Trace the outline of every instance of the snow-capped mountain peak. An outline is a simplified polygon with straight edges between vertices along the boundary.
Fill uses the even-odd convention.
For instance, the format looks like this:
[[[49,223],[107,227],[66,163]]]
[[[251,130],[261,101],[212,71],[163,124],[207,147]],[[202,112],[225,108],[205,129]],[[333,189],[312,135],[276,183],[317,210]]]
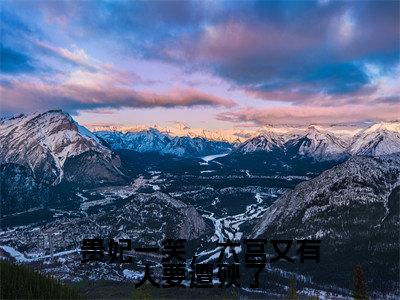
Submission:
[[[111,150],[100,144],[98,138],[93,135],[89,130],[75,122],[70,115],[60,110],[52,110],[44,113],[36,113],[7,120],[2,121],[0,125],[0,155],[1,163],[15,163],[29,167],[34,173],[39,174],[39,173],[54,184],[60,183],[64,176],[64,165],[69,158],[76,157],[86,152],[93,151],[107,160],[111,162],[114,158]]]
[[[393,122],[382,122],[360,130],[349,129],[344,128],[346,134],[341,130],[337,133],[325,127],[317,125],[310,125],[304,130],[289,128],[286,131],[281,128],[278,134],[272,126],[262,128],[264,131],[258,136],[250,139],[238,146],[237,150],[246,153],[261,151],[269,152],[277,148],[285,150],[289,154],[314,158],[320,160],[343,159],[351,155],[357,155],[380,156],[400,152],[400,122],[397,121]],[[347,134],[352,131],[356,134],[352,137]]]
[[[229,143],[217,141],[211,141],[207,139],[199,137],[181,136],[183,137],[171,137],[168,133],[162,132],[154,128],[149,128],[149,129],[137,132],[128,132],[124,133],[116,131],[112,132],[108,131],[100,131],[96,132],[96,135],[104,140],[114,149],[119,150],[123,149],[128,150],[133,150],[139,152],[157,152],[161,154],[166,154],[178,156],[200,156],[223,153],[229,151],[231,147]]]
[[[349,152],[353,155],[363,155],[378,156],[382,155],[395,153],[400,152],[400,122],[383,122],[381,123],[375,124],[356,135],[354,139],[349,148]]]
[[[346,150],[346,146],[344,142],[332,134],[327,132],[323,132],[319,130],[314,126],[310,126],[307,130],[305,135],[290,142],[292,144],[298,147],[298,155],[303,156],[313,157],[320,160],[329,159],[337,159],[345,156]]]
[[[363,132],[370,133],[378,131],[387,131],[400,133],[400,121],[394,121],[392,122],[382,122],[372,125]]]
[[[242,144],[238,147],[238,151],[246,153],[261,151],[265,151],[270,152],[276,149],[279,149],[283,147],[284,143],[284,142],[283,138],[272,132],[268,132],[270,133],[265,133],[261,135],[250,139]]]
[[[121,149],[134,150],[140,152],[157,152],[162,150],[171,141],[171,137],[167,134],[161,132],[154,128],[150,128],[141,131],[133,132],[127,132],[125,133],[117,131],[100,131],[96,132],[96,135],[106,141],[114,149]]]

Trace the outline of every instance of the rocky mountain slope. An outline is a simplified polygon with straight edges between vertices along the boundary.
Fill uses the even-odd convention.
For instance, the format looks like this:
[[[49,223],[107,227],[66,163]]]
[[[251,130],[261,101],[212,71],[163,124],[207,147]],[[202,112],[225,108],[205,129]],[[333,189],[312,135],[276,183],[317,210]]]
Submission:
[[[119,157],[111,150],[101,144],[98,138],[85,128],[76,123],[69,115],[59,110],[29,115],[23,115],[7,120],[0,121],[0,174],[2,214],[13,213],[41,206],[51,200],[50,191],[60,184],[71,184],[75,187],[97,185],[101,183],[109,183],[113,184],[125,182],[125,177],[120,170],[121,163]]]
[[[0,126],[0,164],[13,163],[27,167],[34,173],[35,177],[48,184],[55,185],[64,180],[78,183],[103,180],[113,182],[121,181],[123,176],[119,169],[121,160],[111,150],[101,145],[97,137],[85,128],[79,125],[67,114],[58,110],[24,116],[24,115],[9,120],[1,121]],[[82,165],[82,161],[86,162]]]
[[[398,250],[400,245],[398,232],[400,227],[399,218],[400,192],[400,154],[396,154],[378,158],[366,157],[353,157],[346,162],[322,173],[317,177],[309,181],[301,183],[293,190],[285,194],[269,207],[253,231],[253,237],[264,237],[280,239],[322,239],[321,254],[321,265],[317,267],[312,266],[307,270],[318,280],[325,282],[333,281],[329,274],[333,271],[337,274],[334,284],[345,287],[351,277],[353,267],[358,264],[362,264],[365,271],[368,284],[372,290],[386,291],[395,291],[397,287],[399,253]]]

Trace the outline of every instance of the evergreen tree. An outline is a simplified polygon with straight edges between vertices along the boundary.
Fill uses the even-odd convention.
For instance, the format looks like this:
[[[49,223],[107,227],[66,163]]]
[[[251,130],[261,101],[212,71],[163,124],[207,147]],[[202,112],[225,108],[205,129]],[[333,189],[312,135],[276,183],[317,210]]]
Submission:
[[[368,299],[368,295],[364,277],[364,273],[362,267],[358,264],[354,269],[353,288],[353,295],[354,299],[361,299],[363,300]]]
[[[289,282],[289,286],[288,293],[286,299],[291,299],[289,300],[298,299],[296,283],[296,279],[294,278],[292,278]]]

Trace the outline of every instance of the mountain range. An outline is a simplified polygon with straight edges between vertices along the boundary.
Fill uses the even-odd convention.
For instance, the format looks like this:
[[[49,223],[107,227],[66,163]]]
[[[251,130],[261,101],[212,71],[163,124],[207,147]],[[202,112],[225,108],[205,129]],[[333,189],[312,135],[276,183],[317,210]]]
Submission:
[[[230,151],[232,147],[229,143],[221,141],[212,141],[199,137],[192,138],[187,136],[179,137],[172,137],[167,133],[163,133],[154,128],[147,129],[149,130],[134,132],[119,132],[101,131],[95,132],[96,136],[103,140],[115,150],[125,149],[126,150],[133,150],[139,152],[156,152],[165,155],[173,155],[181,157],[186,156],[198,157],[203,156],[222,153]]]
[[[204,249],[200,253],[204,260],[212,260],[216,250],[208,248],[213,240],[250,235],[254,238],[296,239],[313,238],[322,240],[320,268],[311,265],[278,265],[282,270],[309,275],[324,288],[328,285],[348,288],[354,266],[361,263],[368,276],[368,285],[377,291],[391,293],[396,289],[398,251],[400,164],[400,122],[382,122],[366,128],[335,130],[315,125],[300,129],[291,127],[264,127],[258,135],[241,142],[218,141],[196,136],[175,136],[154,128],[141,129],[134,132],[104,131],[92,132],[75,122],[69,114],[59,110],[46,111],[0,121],[0,174],[2,226],[11,228],[0,232],[0,241],[7,249],[25,262],[36,262],[36,256],[43,260],[49,257],[50,248],[42,249],[43,240],[50,236],[59,244],[59,255],[73,255],[57,265],[48,265],[49,272],[57,267],[61,275],[70,280],[86,278],[88,272],[94,272],[98,278],[124,279],[124,270],[97,265],[95,270],[81,270],[76,255],[80,240],[88,236],[99,235],[125,237],[133,237],[138,243],[156,245],[167,236],[197,240]],[[29,226],[12,227],[15,220]]]
[[[10,172],[10,177],[24,173],[26,178],[34,176],[36,183],[54,186],[62,182],[83,185],[89,185],[94,182],[108,182],[114,184],[126,182],[120,158],[114,151],[119,150],[131,150],[142,153],[152,152],[180,157],[199,157],[220,154],[227,154],[226,161],[232,154],[235,158],[254,153],[275,153],[288,157],[307,157],[318,161],[329,160],[344,160],[351,156],[363,155],[374,156],[392,154],[400,151],[400,122],[378,123],[359,131],[352,137],[337,134],[322,127],[310,126],[303,130],[289,128],[276,130],[272,127],[260,135],[249,139],[242,143],[231,143],[206,139],[201,137],[173,136],[153,128],[135,132],[101,131],[93,133],[73,120],[71,116],[59,110],[46,111],[48,112],[22,115],[0,122],[0,163],[3,172]]]
[[[95,135],[107,142],[113,149],[127,149],[142,152],[155,152],[179,156],[200,156],[224,153],[238,153],[247,154],[257,152],[270,152],[279,151],[291,156],[310,157],[316,160],[340,160],[357,155],[367,155],[374,156],[395,153],[400,151],[400,122],[388,122],[375,124],[367,128],[360,130],[352,137],[330,131],[318,126],[310,126],[305,129],[285,130],[276,131],[272,129],[241,143],[232,143],[210,140],[198,137],[173,137],[154,128],[135,132],[103,131],[95,132]]]
[[[222,141],[234,144],[245,142],[246,140],[268,133],[273,132],[279,135],[287,135],[296,134],[300,135],[306,131],[309,126],[288,124],[268,124],[257,127],[253,127],[217,129],[193,128],[187,124],[179,122],[177,122],[171,126],[163,127],[155,124],[151,126],[145,125],[128,126],[114,125],[99,125],[88,123],[88,127],[92,132],[103,131],[117,131],[125,133],[130,132],[136,132],[145,131],[150,129],[154,129],[172,136],[185,136],[193,138],[198,137],[204,138],[211,141]],[[368,122],[358,122],[360,123],[348,124],[310,124],[310,125],[318,128],[319,130],[332,133],[344,139],[350,139],[355,135],[372,124]]]
[[[270,152],[275,150],[279,150],[296,155],[310,157],[320,160],[345,158],[350,156],[363,155],[376,156],[395,153],[400,151],[400,122],[388,122],[373,125],[361,131],[352,138],[345,139],[331,132],[322,130],[314,126],[309,126],[302,134],[296,133],[278,135],[273,132],[264,134],[253,138],[239,145],[235,150],[243,153],[260,152]]]

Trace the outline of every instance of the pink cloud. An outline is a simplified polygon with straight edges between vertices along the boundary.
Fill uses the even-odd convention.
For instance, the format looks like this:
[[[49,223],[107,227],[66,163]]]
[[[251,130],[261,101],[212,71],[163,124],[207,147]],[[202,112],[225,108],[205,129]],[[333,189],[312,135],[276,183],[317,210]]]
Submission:
[[[237,110],[218,114],[216,119],[240,124],[245,126],[250,125],[261,126],[267,124],[308,124],[315,123],[356,122],[366,120],[395,120],[399,118],[400,112],[400,108],[395,104],[382,104],[374,106],[362,105],[348,105],[337,107],[326,107],[310,106],[288,107],[260,108],[244,108]]]
[[[279,59],[294,52],[299,53],[309,50],[318,43],[318,39],[312,34],[299,33],[267,24],[268,23],[259,23],[243,22],[230,20],[230,21],[204,27],[198,36],[183,36],[175,43],[164,46],[164,54],[173,59],[194,59],[208,62],[219,61],[228,61],[236,59],[250,58],[254,56],[262,55],[267,52],[270,60]],[[287,46],[290,42],[290,47]]]
[[[358,90],[344,94],[329,94],[322,91],[316,91],[316,88],[312,84],[306,83],[301,84],[290,84],[284,88],[267,91],[260,90],[256,88],[245,88],[245,92],[249,97],[270,101],[281,101],[290,103],[294,103],[297,105],[320,106],[336,106],[352,104],[356,104],[376,102],[379,97],[378,95],[382,92],[378,84],[370,84],[364,86]]]
[[[2,109],[5,111],[20,111],[49,109],[61,107],[67,110],[75,110],[109,108],[132,107],[144,108],[159,107],[182,107],[205,106],[216,106],[231,107],[235,105],[234,100],[227,99],[209,94],[193,88],[179,88],[171,89],[163,93],[158,93],[137,90],[123,86],[114,85],[113,82],[100,82],[96,83],[91,81],[83,82],[67,81],[61,84],[49,84],[41,82],[26,82],[14,80],[0,86],[0,91],[2,95]]]

